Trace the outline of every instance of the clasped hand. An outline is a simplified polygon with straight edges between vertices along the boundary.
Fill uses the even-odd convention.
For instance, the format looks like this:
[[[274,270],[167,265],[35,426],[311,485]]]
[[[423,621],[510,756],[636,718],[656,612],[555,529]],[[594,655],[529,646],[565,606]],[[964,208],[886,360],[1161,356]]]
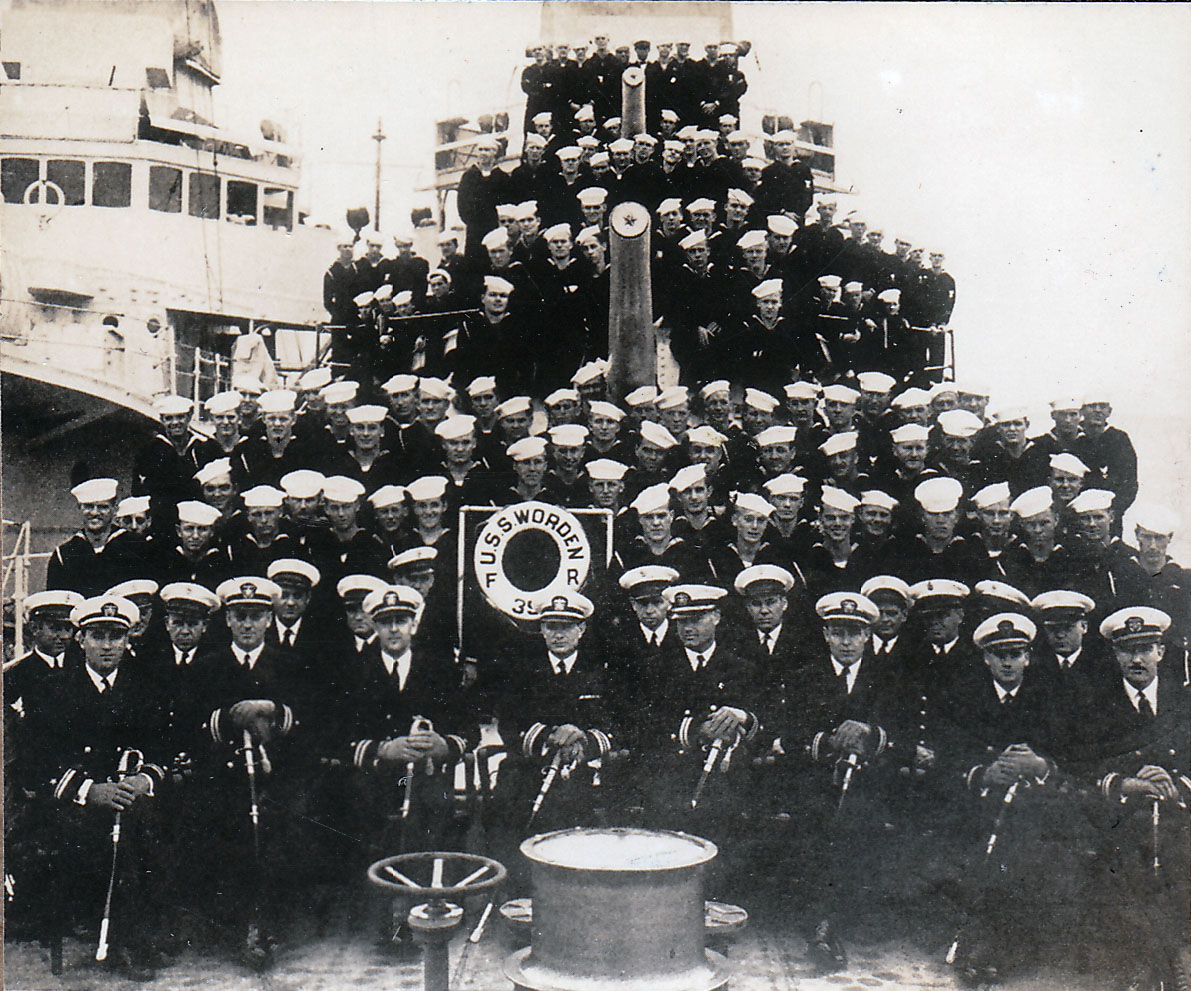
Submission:
[[[1166,800],[1177,800],[1179,797],[1177,789],[1170,775],[1164,768],[1154,765],[1146,765],[1139,770],[1135,776],[1123,779],[1120,789],[1124,795],[1154,797]]]
[[[563,766],[582,760],[585,754],[584,744],[586,740],[586,736],[583,731],[573,724],[564,724],[554,728],[547,739],[548,750]]]
[[[378,758],[383,762],[404,764],[415,763],[429,758],[437,763],[446,758],[448,750],[445,740],[433,730],[421,730],[408,735],[385,741],[378,747]]]

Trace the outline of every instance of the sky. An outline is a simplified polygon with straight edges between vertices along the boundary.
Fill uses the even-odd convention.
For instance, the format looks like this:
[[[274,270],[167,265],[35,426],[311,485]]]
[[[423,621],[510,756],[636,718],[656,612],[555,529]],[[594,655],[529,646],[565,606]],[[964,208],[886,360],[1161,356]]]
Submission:
[[[957,378],[983,381],[999,399],[1031,401],[1035,431],[1046,427],[1046,396],[1106,388],[1143,455],[1143,494],[1176,504],[1191,485],[1187,440],[1191,411],[1185,383],[1191,370],[1191,192],[1191,6],[1183,4],[839,4],[734,3],[735,36],[755,46],[742,66],[750,81],[743,127],[755,133],[762,108],[834,123],[839,177],[857,191],[839,206],[929,249],[943,249],[959,286],[955,315]],[[304,150],[305,203],[316,218],[340,224],[345,206],[372,203],[377,118],[384,126],[382,226],[389,229],[430,196],[412,191],[429,180],[435,119],[508,107],[520,119],[519,75],[526,45],[539,35],[541,4],[524,2],[333,2],[329,0],[219,0],[225,75],[219,93],[223,124],[254,129],[263,116],[283,121]],[[631,12],[609,28],[614,44],[636,31]]]

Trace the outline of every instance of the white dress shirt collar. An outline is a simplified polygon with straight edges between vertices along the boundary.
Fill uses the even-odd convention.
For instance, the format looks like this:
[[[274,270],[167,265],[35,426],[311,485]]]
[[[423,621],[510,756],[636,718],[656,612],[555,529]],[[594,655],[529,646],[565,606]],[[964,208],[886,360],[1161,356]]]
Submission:
[[[660,645],[665,638],[668,628],[668,618],[663,620],[655,630],[651,630],[642,624],[639,625],[643,637],[647,644],[656,637],[656,643]]]
[[[105,676],[96,671],[88,664],[84,664],[85,671],[96,688],[101,693],[114,686],[118,672],[118,668],[115,668]]]
[[[846,674],[847,692],[850,694],[854,687],[861,665],[861,659],[847,667],[841,664],[832,656],[831,662],[837,677]]]
[[[1146,698],[1156,716],[1158,712],[1158,680],[1156,676],[1140,693]],[[1139,703],[1137,698],[1139,690],[1127,681],[1122,679],[1127,696],[1133,706],[1137,711]]]
[[[577,650],[565,657],[560,657],[548,651],[548,658],[553,670],[555,674],[565,673],[570,674],[577,660]]]
[[[263,642],[251,651],[247,651],[233,643],[231,647],[234,656],[236,660],[240,665],[248,667],[249,670],[253,670],[264,648]]]
[[[713,656],[716,649],[716,645],[713,641],[704,651],[694,651],[688,648],[684,648],[689,663],[693,671],[699,671],[701,666],[705,666]],[[703,664],[701,665],[698,658],[703,657]]]
[[[396,669],[398,675],[399,689],[403,691],[408,678],[412,661],[412,651],[407,648],[401,655],[397,656],[392,655],[382,649],[381,658],[390,678]]]

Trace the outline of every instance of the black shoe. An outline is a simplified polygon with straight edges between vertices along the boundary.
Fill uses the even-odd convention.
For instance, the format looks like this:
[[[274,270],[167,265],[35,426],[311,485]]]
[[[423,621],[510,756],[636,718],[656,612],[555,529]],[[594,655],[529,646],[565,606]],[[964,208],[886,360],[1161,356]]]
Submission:
[[[819,974],[834,973],[847,968],[847,956],[842,942],[834,932],[829,921],[823,921],[818,926],[814,935],[808,944],[806,955],[808,960]]]
[[[240,952],[240,958],[245,967],[258,973],[262,972],[270,968],[273,963],[273,941],[255,925],[249,928],[248,935]]]
[[[139,954],[132,952],[128,947],[118,947],[113,950],[108,958],[108,965],[112,970],[117,970],[132,982],[147,982],[156,979],[156,970]]]

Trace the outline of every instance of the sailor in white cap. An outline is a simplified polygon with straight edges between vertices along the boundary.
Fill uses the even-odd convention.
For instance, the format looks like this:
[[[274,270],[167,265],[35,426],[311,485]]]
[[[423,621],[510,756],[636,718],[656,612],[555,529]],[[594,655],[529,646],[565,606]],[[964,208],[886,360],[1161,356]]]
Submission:
[[[941,473],[958,479],[970,488],[975,482],[978,465],[973,459],[973,452],[977,437],[984,426],[983,421],[973,413],[961,408],[941,412],[937,418],[939,433],[939,450],[931,465]]]
[[[232,464],[230,458],[222,457],[208,462],[195,473],[195,480],[199,485],[203,501],[219,510],[222,518],[220,522],[221,529],[232,521],[239,510],[236,487],[232,475]]]
[[[146,494],[151,497],[155,523],[160,533],[173,526],[172,506],[193,493],[193,476],[199,466],[198,455],[199,436],[189,430],[195,404],[188,397],[166,394],[155,399],[153,404],[161,423],[161,429],[140,448],[134,460],[132,494]]]
[[[930,577],[966,577],[970,555],[965,539],[957,530],[962,513],[960,504],[964,497],[963,486],[958,480],[944,476],[935,476],[919,482],[913,490],[913,497],[918,506],[918,531],[899,549],[904,558],[900,573],[910,582]]]
[[[681,509],[680,515],[675,519],[673,527],[675,534],[695,544],[708,548],[722,539],[722,527],[716,525],[718,520],[710,504],[711,494],[708,483],[707,465],[700,463],[684,466],[670,479],[669,487],[675,495]]]
[[[229,535],[227,544],[230,568],[237,573],[263,573],[270,559],[279,556],[291,556],[295,549],[295,539],[283,529],[282,521],[286,495],[283,490],[270,485],[258,485],[244,491],[241,496],[245,526],[243,533]]]
[[[1002,402],[993,408],[992,417],[994,422],[992,443],[980,444],[980,461],[986,477],[995,480],[1007,480],[1013,492],[1020,492],[1047,475],[1046,457],[1028,435],[1029,420],[1024,405],[1010,402]]]
[[[639,528],[620,553],[621,564],[626,568],[649,564],[672,567],[684,575],[692,573],[700,562],[700,555],[696,546],[673,534],[674,513],[671,504],[672,494],[667,482],[647,486],[639,491],[628,507],[636,512]],[[706,562],[702,561],[703,569],[699,574],[706,573]]]
[[[1191,630],[1191,604],[1188,600],[1186,590],[1191,584],[1186,571],[1169,553],[1170,543],[1180,524],[1178,515],[1164,506],[1148,502],[1134,503],[1130,513],[1137,550],[1132,556],[1151,581],[1152,603],[1171,615],[1176,636],[1183,637]]]
[[[898,501],[881,489],[871,488],[861,492],[859,504],[857,508],[857,521],[860,525],[859,532],[864,538],[867,551],[874,565],[884,560],[884,555],[896,549],[891,541],[893,530],[894,515],[898,508]]]
[[[727,531],[726,538],[705,547],[716,580],[730,585],[740,571],[756,564],[778,563],[782,558],[779,548],[767,539],[768,524],[774,510],[772,505],[762,496],[748,491],[736,494],[729,520],[732,529]]]
[[[589,435],[589,447],[593,456],[629,459],[629,448],[620,441],[621,424],[626,415],[621,408],[612,403],[597,399],[593,399],[587,403]]]
[[[1072,588],[1087,594],[1105,609],[1112,609],[1122,604],[1149,601],[1151,581],[1122,540],[1113,536],[1115,494],[1107,489],[1085,488],[1067,507],[1072,516],[1069,567]]]
[[[859,433],[854,430],[831,434],[818,448],[827,461],[828,474],[824,482],[857,496],[871,487],[869,475],[860,469],[861,460],[858,445]]]
[[[564,505],[582,505],[586,499],[588,488],[583,466],[587,456],[588,429],[580,423],[569,423],[551,427],[547,432],[549,443],[548,454],[551,465],[546,483],[561,499]]]
[[[198,442],[197,457],[200,464],[217,457],[230,455],[242,438],[239,410],[241,397],[235,390],[217,393],[205,401],[203,406],[207,416],[207,421],[213,429],[213,435],[210,439]]]
[[[1075,455],[1068,452],[1049,454],[1049,482],[1056,504],[1061,509],[1069,505],[1082,489],[1085,478],[1088,474],[1088,467]]]
[[[690,391],[685,385],[675,385],[662,390],[658,395],[655,405],[660,422],[680,444],[684,442],[689,424],[691,410]]]
[[[807,480],[801,476],[791,473],[783,473],[767,480],[762,485],[765,500],[774,508],[769,518],[771,540],[785,548],[791,554],[800,556],[818,537],[809,521],[802,517]]]
[[[1089,468],[1092,474],[1088,484],[1094,482],[1112,491],[1116,496],[1113,506],[1115,517],[1113,536],[1120,536],[1124,514],[1135,500],[1138,490],[1137,456],[1128,432],[1109,424],[1113,408],[1108,394],[1103,389],[1084,394],[1080,411],[1082,435],[1073,450]]]
[[[82,528],[56,548],[47,562],[46,587],[52,589],[70,589],[84,595],[98,594],[127,576],[128,556],[134,554],[139,539],[115,527],[114,518],[117,502],[118,480],[111,478],[93,478],[72,487],[70,492],[76,501],[83,520]]]
[[[1009,572],[1003,557],[1011,545],[1013,538],[1012,527],[1014,516],[1011,510],[1012,494],[1007,482],[997,482],[983,487],[971,496],[971,504],[975,511],[975,530],[967,539],[967,549],[970,556],[969,568],[973,577],[979,576],[999,580],[1007,578]]]
[[[678,446],[678,441],[666,428],[651,420],[646,420],[641,423],[637,442],[634,452],[634,459],[637,470],[636,476],[644,485],[648,485],[667,481],[670,476],[666,469],[666,463],[671,454]]]
[[[829,433],[836,433],[854,430],[856,409],[860,395],[859,391],[838,383],[825,387],[822,391],[823,405]]]
[[[473,378],[465,388],[470,413],[476,418],[477,435],[489,440],[496,426],[497,418],[496,409],[499,401],[495,375],[481,375]]]
[[[784,424],[775,424],[757,433],[753,439],[759,451],[759,464],[765,478],[771,478],[789,472],[792,468],[795,456],[795,443],[797,436],[797,428]]]
[[[121,582],[105,591],[104,595],[125,598],[134,603],[138,609],[138,619],[130,629],[128,651],[130,655],[136,656],[145,633],[149,627],[153,617],[159,585],[156,581],[146,578],[136,578]]]
[[[587,462],[584,468],[588,492],[588,502],[592,507],[610,510],[616,518],[622,510],[622,498],[625,488],[625,475],[630,471],[630,467],[618,461],[607,458],[597,458]]]
[[[554,503],[558,501],[553,492],[546,489],[546,478],[548,467],[546,438],[539,436],[527,436],[510,444],[507,449],[507,456],[511,460],[516,480],[513,486],[497,501],[501,503],[521,502],[534,500]]]
[[[766,191],[765,206],[774,214],[779,214],[801,226],[804,216],[813,202],[814,184],[810,169],[800,158],[796,158],[795,135],[793,131],[781,130],[774,134],[767,146],[772,149],[772,162],[762,171],[761,182]]]
[[[773,425],[775,412],[781,403],[770,393],[754,388],[746,387],[743,394],[743,403],[741,413],[741,420],[744,431],[753,438],[762,431]]]
[[[1058,519],[1050,486],[1043,485],[1026,490],[1011,502],[1010,509],[1016,520],[1015,528],[1021,536],[1020,542],[1011,547],[1004,558],[1007,576],[1011,583],[1032,595],[1053,586],[1052,582],[1062,580],[1060,576],[1066,571],[1069,552],[1060,542],[1057,523]]]
[[[928,450],[929,429],[916,423],[904,423],[889,432],[893,457],[883,468],[879,461],[875,468],[873,480],[876,487],[890,494],[904,507],[912,506],[914,499],[914,489],[922,481],[935,476],[936,472],[926,466]]]
[[[496,405],[497,425],[500,439],[506,446],[529,436],[532,420],[532,402],[528,396],[513,396]]]
[[[177,505],[176,541],[171,549],[161,557],[160,572],[165,582],[186,581],[213,587],[228,570],[230,561],[226,547],[216,540],[216,526],[222,517],[219,510],[203,502],[186,500]]]
[[[442,420],[435,429],[435,435],[442,447],[443,454],[442,465],[449,483],[447,499],[451,506],[485,504],[489,497],[491,473],[487,463],[477,454],[478,436],[476,417],[466,414],[458,414]]]
[[[577,389],[563,387],[556,389],[544,397],[543,404],[546,409],[548,421],[551,426],[578,423],[582,415],[581,398]]]

